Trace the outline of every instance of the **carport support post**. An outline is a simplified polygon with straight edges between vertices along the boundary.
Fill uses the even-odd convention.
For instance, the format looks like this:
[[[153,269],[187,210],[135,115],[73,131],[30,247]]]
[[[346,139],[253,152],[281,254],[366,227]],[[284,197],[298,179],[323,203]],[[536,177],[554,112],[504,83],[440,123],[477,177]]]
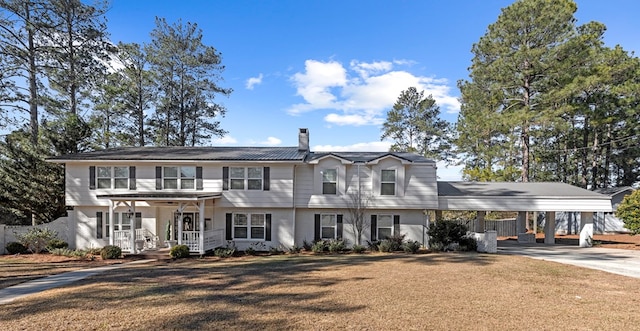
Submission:
[[[480,233],[484,233],[485,231],[485,211],[477,211],[476,214],[475,231],[473,232]]]
[[[581,212],[580,223],[580,230],[579,247],[591,247],[593,243],[592,244],[593,232],[593,218],[594,212]]]
[[[545,218],[544,235],[544,243],[547,244],[555,244],[555,212],[546,212]]]
[[[522,211],[519,211],[518,214],[516,221],[516,234],[525,233],[527,232],[526,227],[526,223],[525,225],[526,219],[526,212]]]

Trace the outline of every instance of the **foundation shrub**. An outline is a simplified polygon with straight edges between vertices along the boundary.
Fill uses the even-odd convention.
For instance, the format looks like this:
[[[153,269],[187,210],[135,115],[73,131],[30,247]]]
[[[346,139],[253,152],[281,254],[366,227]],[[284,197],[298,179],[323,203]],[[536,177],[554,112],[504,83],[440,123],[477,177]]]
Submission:
[[[22,244],[18,242],[10,242],[5,245],[5,248],[9,254],[24,254],[28,252],[27,248]]]
[[[343,251],[346,247],[346,243],[344,239],[340,238],[341,239],[331,239],[327,244],[329,252],[335,253]]]
[[[169,253],[171,257],[175,259],[182,258],[186,258],[190,256],[189,247],[186,245],[176,245],[171,248]]]
[[[406,253],[415,254],[418,252],[421,246],[421,243],[417,241],[407,240],[402,246],[403,249]]]
[[[23,234],[16,234],[16,237],[20,243],[33,253],[38,254],[45,250],[48,245],[50,241],[56,239],[57,233],[54,231],[47,228],[32,228]]]
[[[477,241],[472,237],[466,236],[459,240],[459,245],[458,247],[460,251],[477,251]]]
[[[122,253],[122,252],[121,248],[117,246],[108,245],[104,247],[103,247],[100,253],[100,255],[103,260],[112,259],[117,259],[121,257]]]
[[[62,240],[56,238],[49,241],[46,247],[47,251],[51,252],[51,251],[55,249],[59,249],[68,248],[69,244],[66,242]]]
[[[465,225],[451,221],[442,220],[436,222],[430,226],[428,233],[430,247],[433,249],[445,250],[453,244],[459,244],[466,236],[468,229]]]
[[[366,249],[366,247],[361,245],[355,245],[352,247],[352,251],[355,253],[359,253],[357,254],[363,253]]]
[[[323,252],[328,251],[328,247],[326,242],[323,240],[319,240],[315,242],[314,242],[311,247],[311,251],[315,253],[319,253]]]

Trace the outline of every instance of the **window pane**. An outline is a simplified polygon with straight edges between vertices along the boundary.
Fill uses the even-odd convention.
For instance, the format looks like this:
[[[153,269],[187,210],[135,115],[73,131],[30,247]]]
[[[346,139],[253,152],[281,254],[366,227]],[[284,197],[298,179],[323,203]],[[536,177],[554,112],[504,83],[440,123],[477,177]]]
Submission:
[[[321,234],[322,232],[322,239],[334,239],[335,231],[333,227],[322,227]]]
[[[247,169],[248,171],[248,178],[257,178],[261,179],[262,177],[262,172],[263,168],[259,167],[252,167]]]
[[[100,178],[98,180],[97,187],[100,189],[107,188],[111,188],[111,179],[109,178],[104,179]]]
[[[391,234],[392,229],[388,228],[378,228],[378,239],[381,240],[391,237],[392,233]]]
[[[164,189],[177,189],[177,179],[164,179]]]
[[[164,167],[164,177],[177,178],[178,172],[177,167]]]
[[[335,169],[327,169],[322,172],[323,177],[323,182],[336,182],[337,178],[337,170]]]
[[[395,183],[382,183],[381,186],[381,195],[395,195]]]
[[[234,217],[234,225],[245,226],[248,224],[247,217],[247,215],[245,214],[235,214]]]
[[[321,215],[321,225],[322,227],[329,226],[335,226],[335,215]]]
[[[381,180],[384,182],[395,182],[395,170],[382,170],[381,175]]]
[[[106,178],[110,178],[111,176],[111,167],[98,167],[97,170],[97,177]]]
[[[248,182],[248,189],[251,190],[262,190],[262,179],[249,179]]]
[[[323,183],[323,194],[336,194],[337,192],[336,183]]]
[[[128,178],[116,178],[115,181],[115,188],[118,189],[128,189]]]
[[[244,189],[244,179],[231,179],[230,182],[231,189],[235,189],[242,190]]]
[[[393,224],[392,217],[391,215],[379,215],[377,221],[378,227],[392,227]]]
[[[245,176],[245,169],[243,168],[239,168],[233,167],[231,168],[230,169],[230,177],[233,178],[244,178]]]
[[[251,217],[251,225],[254,226],[264,226],[265,222],[265,219],[264,214],[252,214]]]
[[[251,238],[254,239],[264,239],[264,232],[265,232],[263,227],[252,227],[251,230]]]
[[[195,178],[195,167],[180,167],[180,170],[181,178]]]
[[[181,189],[194,189],[195,187],[195,183],[194,179],[181,179]]]
[[[247,228],[245,227],[235,227],[234,230],[234,238],[247,238]]]
[[[114,177],[119,178],[128,178],[129,176],[129,168],[127,167],[114,167]]]

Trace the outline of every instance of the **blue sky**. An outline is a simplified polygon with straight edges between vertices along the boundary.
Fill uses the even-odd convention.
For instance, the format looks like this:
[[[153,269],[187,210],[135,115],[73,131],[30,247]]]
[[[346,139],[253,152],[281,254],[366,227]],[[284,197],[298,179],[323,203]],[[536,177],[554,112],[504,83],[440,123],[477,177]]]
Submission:
[[[232,0],[201,1],[137,0],[113,0],[107,16],[112,41],[147,43],[156,16],[165,18],[171,23],[179,21],[196,23],[203,30],[204,42],[222,53],[222,62],[226,67],[221,85],[235,90],[230,96],[217,99],[229,109],[226,117],[221,119],[222,125],[229,133],[225,138],[212,141],[211,145],[246,146],[296,146],[298,128],[310,128],[312,150],[353,151],[387,151],[391,142],[380,141],[381,124],[401,91],[413,86],[433,95],[440,107],[444,119],[455,123],[459,107],[457,81],[468,77],[472,46],[485,32],[488,25],[496,21],[501,9],[514,2],[502,0],[381,1],[377,0],[268,0],[262,1]],[[605,43],[610,46],[620,44],[625,50],[640,53],[640,21],[636,18],[640,10],[640,0],[578,0],[576,17],[579,25],[594,20],[606,24]],[[443,181],[460,179],[459,168],[440,165],[437,173]]]

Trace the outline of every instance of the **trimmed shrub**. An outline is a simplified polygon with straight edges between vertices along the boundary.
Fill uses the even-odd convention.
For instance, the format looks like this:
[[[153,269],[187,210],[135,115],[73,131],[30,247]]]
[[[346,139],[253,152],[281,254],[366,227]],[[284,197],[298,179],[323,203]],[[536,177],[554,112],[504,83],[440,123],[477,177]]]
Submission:
[[[22,234],[17,234],[16,237],[20,243],[33,253],[38,254],[46,248],[50,241],[56,239],[57,233],[47,228],[30,228],[26,233]]]
[[[474,237],[464,236],[459,242],[459,250],[462,251],[477,251],[477,242]]]
[[[461,240],[466,237],[468,229],[465,225],[455,222],[442,220],[444,221],[438,221],[431,225],[430,229],[428,231],[430,248],[434,249],[445,250],[453,244],[460,243]]]
[[[421,246],[421,243],[417,241],[407,240],[402,246],[403,250],[407,253],[416,254],[419,250]]]
[[[288,253],[291,254],[297,254],[301,252],[302,248],[303,247],[301,247],[294,245],[289,248],[288,249]]]
[[[387,252],[385,253],[391,252],[394,250],[392,249],[394,244],[389,240],[387,239],[385,239],[379,242],[378,248],[380,252]]]
[[[234,247],[219,247],[214,250],[214,256],[223,258],[227,258],[232,256],[235,254],[236,250],[236,248]]]
[[[308,242],[305,238],[305,240],[303,242],[302,248],[306,251],[312,251],[312,249],[313,243]]]
[[[24,254],[28,252],[27,248],[22,244],[18,242],[10,242],[5,245],[5,248],[9,254]]]
[[[59,249],[68,248],[69,244],[66,242],[62,240],[56,238],[51,240],[50,240],[46,247],[47,251],[51,252],[51,251],[55,249]]]
[[[175,259],[180,258],[186,258],[190,256],[189,247],[186,245],[176,245],[171,248],[169,253],[171,257]]]
[[[320,253],[325,251],[329,249],[328,248],[326,243],[324,240],[321,240],[314,242],[312,246],[311,247],[311,251],[315,253]]]
[[[280,255],[284,253],[284,251],[281,246],[271,246],[270,245],[269,250],[270,255]]]
[[[367,241],[367,246],[370,251],[379,251],[379,247],[380,241]]]
[[[352,247],[352,251],[355,253],[359,253],[357,254],[363,253],[366,249],[367,248],[361,245],[355,245]]]
[[[100,253],[101,257],[103,260],[112,259],[117,259],[121,257],[122,253],[122,252],[121,248],[117,246],[108,245],[104,247],[103,247]]]
[[[346,247],[346,243],[344,239],[333,239],[329,241],[327,245],[329,252],[335,253],[343,251]]]

